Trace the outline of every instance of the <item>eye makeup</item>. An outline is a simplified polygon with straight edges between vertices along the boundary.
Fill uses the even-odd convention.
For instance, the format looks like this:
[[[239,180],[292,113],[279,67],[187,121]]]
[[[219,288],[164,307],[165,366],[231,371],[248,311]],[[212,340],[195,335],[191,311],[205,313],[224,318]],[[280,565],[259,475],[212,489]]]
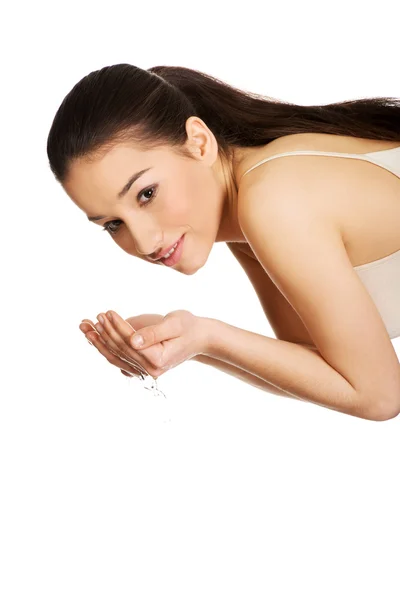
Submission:
[[[154,190],[158,190],[158,185],[154,185],[141,191],[137,196],[137,199],[141,208],[150,205],[157,194],[152,193],[151,197],[146,199],[146,203],[140,200],[143,195],[150,192],[154,192]],[[105,224],[102,229],[103,231],[107,231],[111,236],[115,235],[120,229],[121,220],[113,220],[106,223]],[[113,224],[118,224],[116,229],[112,229]]]

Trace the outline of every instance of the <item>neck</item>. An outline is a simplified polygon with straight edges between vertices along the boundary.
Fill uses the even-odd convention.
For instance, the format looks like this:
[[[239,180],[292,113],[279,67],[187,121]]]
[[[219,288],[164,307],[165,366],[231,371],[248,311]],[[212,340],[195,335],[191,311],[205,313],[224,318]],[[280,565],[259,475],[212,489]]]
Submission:
[[[236,148],[233,152],[229,160],[222,156],[219,157],[216,166],[216,174],[222,205],[222,213],[219,227],[216,239],[216,242],[247,242],[238,221],[238,192],[239,188],[238,184],[242,175],[248,167],[249,163],[254,152],[254,148]]]

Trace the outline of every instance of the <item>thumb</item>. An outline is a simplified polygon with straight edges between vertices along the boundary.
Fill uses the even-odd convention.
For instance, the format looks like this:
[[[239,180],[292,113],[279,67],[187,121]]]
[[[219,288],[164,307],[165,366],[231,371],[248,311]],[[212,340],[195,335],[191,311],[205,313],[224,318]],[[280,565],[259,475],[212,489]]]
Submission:
[[[177,336],[178,334],[176,330],[176,320],[172,318],[166,318],[160,322],[160,323],[142,328],[135,332],[130,339],[130,342],[133,348],[141,350],[153,345],[167,340]]]

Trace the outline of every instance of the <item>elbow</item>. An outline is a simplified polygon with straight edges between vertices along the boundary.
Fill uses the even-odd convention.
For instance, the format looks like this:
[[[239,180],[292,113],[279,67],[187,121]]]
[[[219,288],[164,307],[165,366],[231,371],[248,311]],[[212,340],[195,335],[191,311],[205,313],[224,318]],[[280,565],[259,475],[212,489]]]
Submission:
[[[378,419],[377,417],[375,420],[380,421],[386,421],[392,419],[396,417],[400,414],[400,409],[398,406],[394,409],[382,411],[381,412]]]
[[[396,417],[400,414],[400,400],[398,399],[395,401],[384,401],[375,398],[375,401],[369,401],[364,408],[362,417],[369,420],[380,421],[386,421],[392,419]]]

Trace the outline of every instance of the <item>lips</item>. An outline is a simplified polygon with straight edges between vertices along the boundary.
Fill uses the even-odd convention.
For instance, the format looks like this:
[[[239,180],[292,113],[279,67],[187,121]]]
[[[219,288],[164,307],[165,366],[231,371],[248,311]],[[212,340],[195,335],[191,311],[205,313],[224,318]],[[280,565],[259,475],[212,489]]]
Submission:
[[[163,250],[157,255],[155,260],[158,260],[165,256],[165,254],[166,254],[179,242],[181,238],[179,238],[176,242],[169,247]]]
[[[182,255],[182,248],[184,244],[185,236],[184,234],[177,243],[176,248],[171,251],[171,255],[167,258],[161,258],[156,264],[162,264],[168,267],[172,267],[179,263]]]

